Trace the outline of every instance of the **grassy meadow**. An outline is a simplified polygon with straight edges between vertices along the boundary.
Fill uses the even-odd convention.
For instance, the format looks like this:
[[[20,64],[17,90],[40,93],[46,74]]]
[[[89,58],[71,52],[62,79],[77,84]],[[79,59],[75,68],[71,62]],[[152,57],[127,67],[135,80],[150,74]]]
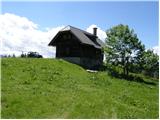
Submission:
[[[84,69],[77,65],[66,62],[67,61],[52,59],[42,59],[20,58],[1,58],[1,117],[4,118],[50,118],[94,118],[102,118],[100,119],[107,118],[149,118],[147,119],[155,118],[159,118],[159,90],[158,81],[154,81],[156,84],[149,84],[129,81],[122,79],[115,78],[111,76],[106,72],[89,73]],[[145,78],[146,81],[151,78]]]

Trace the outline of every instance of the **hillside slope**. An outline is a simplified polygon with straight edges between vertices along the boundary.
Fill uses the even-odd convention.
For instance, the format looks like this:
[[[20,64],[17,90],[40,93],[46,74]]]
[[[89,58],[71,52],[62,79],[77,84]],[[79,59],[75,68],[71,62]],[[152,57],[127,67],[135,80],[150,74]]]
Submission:
[[[158,85],[151,85],[123,80],[118,79],[108,76],[106,72],[90,73],[87,72],[82,68],[76,65],[66,62],[62,60],[50,59],[38,59],[6,58],[2,58],[1,95],[2,108],[1,117],[4,118],[158,118],[158,107],[159,103],[158,98]]]

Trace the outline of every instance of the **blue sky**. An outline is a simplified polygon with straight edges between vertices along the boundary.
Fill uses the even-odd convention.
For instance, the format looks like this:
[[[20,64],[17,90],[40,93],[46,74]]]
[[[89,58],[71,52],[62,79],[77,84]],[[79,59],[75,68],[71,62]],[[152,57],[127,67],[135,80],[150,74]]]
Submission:
[[[158,2],[144,2],[146,1],[138,2],[117,2],[113,1],[115,2],[2,2],[2,14],[7,13],[12,13],[19,16],[23,16],[27,18],[35,23],[39,25],[40,29],[43,30],[48,27],[50,28],[59,26],[64,25],[71,25],[85,30],[86,28],[92,24],[95,24],[103,30],[105,31],[111,27],[121,23],[121,24],[125,24],[130,26],[129,27],[134,29],[138,36],[141,41],[145,44],[146,48],[151,48],[155,46],[158,46]]]

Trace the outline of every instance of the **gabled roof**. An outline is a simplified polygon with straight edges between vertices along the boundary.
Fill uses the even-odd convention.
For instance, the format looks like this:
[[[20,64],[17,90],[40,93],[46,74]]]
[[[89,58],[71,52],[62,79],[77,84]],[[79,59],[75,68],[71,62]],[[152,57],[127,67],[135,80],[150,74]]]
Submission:
[[[53,38],[49,44],[49,46],[53,46],[53,43],[58,36],[58,34],[65,31],[70,31],[73,35],[74,33],[75,38],[76,36],[82,44],[85,44],[93,46],[96,48],[101,49],[103,46],[104,48],[104,43],[96,36],[92,34],[82,30],[74,27],[72,26],[66,26],[66,27],[59,31],[55,37]]]

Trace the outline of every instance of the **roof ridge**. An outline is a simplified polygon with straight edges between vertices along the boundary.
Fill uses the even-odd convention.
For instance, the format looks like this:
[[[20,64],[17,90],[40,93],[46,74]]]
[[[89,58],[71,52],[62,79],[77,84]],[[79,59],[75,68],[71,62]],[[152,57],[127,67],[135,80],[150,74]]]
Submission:
[[[72,26],[68,25],[66,26],[59,31],[64,31],[68,26],[70,28]]]
[[[95,35],[86,31],[76,27],[69,25],[65,26],[67,27],[67,26],[71,27],[75,29],[77,29],[83,32],[84,33],[94,36],[95,36]]]

